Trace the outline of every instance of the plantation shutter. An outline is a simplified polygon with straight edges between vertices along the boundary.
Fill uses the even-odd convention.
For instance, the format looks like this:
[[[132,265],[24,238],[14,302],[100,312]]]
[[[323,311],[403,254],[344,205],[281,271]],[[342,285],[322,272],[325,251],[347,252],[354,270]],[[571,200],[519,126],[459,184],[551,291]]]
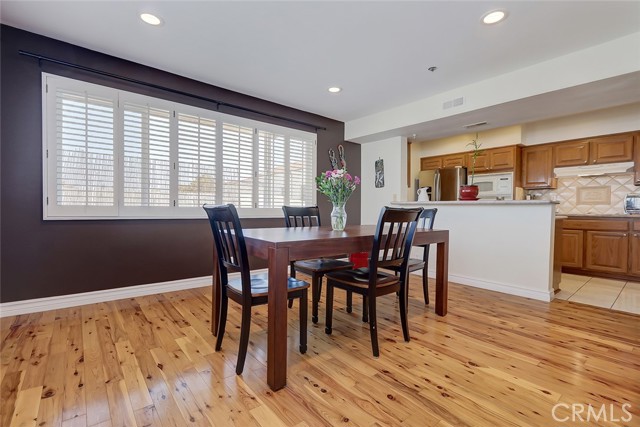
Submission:
[[[258,208],[278,208],[286,204],[286,180],[288,173],[286,162],[286,157],[285,136],[270,132],[262,131],[258,131]]]
[[[298,137],[291,137],[289,143],[289,204],[295,206],[311,206],[315,204],[316,187],[315,180],[315,141],[303,139]]]
[[[50,209],[54,215],[79,214],[90,215],[94,214],[107,215],[113,214],[115,207],[114,171],[115,165],[114,140],[114,99],[93,95],[85,91],[76,91],[52,85],[51,89],[55,96],[55,153],[50,153],[52,160],[48,163],[55,180],[55,193],[54,200],[47,200],[52,205]]]
[[[253,155],[253,128],[223,122],[222,129],[222,186],[223,188],[222,203],[232,203],[239,208],[253,208],[253,178],[254,174]]]
[[[170,188],[170,120],[171,112],[166,109],[155,108],[148,105],[141,105],[125,102],[123,106],[124,119],[123,124],[124,142],[123,146],[124,166],[123,182],[124,188],[124,206],[141,207],[167,207],[171,205]]]
[[[178,114],[178,207],[198,207],[205,203],[216,203],[216,121],[198,116],[185,114]]]

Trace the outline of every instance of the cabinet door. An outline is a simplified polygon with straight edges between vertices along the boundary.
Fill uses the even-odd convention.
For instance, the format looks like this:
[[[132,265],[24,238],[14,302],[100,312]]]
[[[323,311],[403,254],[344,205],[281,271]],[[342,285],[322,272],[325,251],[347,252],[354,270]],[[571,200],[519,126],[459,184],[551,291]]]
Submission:
[[[501,148],[490,150],[491,170],[512,170],[515,165],[515,147],[508,147],[506,148]]]
[[[586,245],[585,268],[597,271],[619,273],[627,273],[628,269],[628,258],[629,240],[628,233],[618,232],[586,231]]]
[[[630,264],[629,273],[633,275],[640,276],[640,232],[634,231],[630,237]]]
[[[522,185],[525,189],[546,188],[555,188],[557,182],[553,177],[552,147],[547,144],[542,146],[533,146],[525,147],[522,152]]]
[[[565,230],[562,231],[562,237],[560,250],[561,254],[561,260],[562,266],[578,268],[583,268],[583,236],[584,232],[581,230]]]
[[[490,170],[490,159],[488,155],[485,150],[476,157],[475,170],[476,173],[480,173],[485,172]],[[471,173],[471,169],[473,162],[473,155],[470,153],[466,153],[466,163],[469,173]]]
[[[633,134],[624,134],[590,139],[590,161],[593,164],[633,161]]]
[[[574,142],[570,142],[560,143],[553,146],[554,154],[554,166],[556,167],[571,166],[584,165],[588,163],[589,157],[589,141],[576,141]]]
[[[437,169],[442,167],[442,157],[423,157],[425,158],[421,158],[421,170],[424,170]]]
[[[634,182],[636,186],[640,184],[640,134],[636,134],[634,137],[634,164],[635,178]]]
[[[442,167],[448,167],[465,166],[465,157],[466,157],[464,153],[460,153],[458,154],[448,155],[443,157],[442,162]]]

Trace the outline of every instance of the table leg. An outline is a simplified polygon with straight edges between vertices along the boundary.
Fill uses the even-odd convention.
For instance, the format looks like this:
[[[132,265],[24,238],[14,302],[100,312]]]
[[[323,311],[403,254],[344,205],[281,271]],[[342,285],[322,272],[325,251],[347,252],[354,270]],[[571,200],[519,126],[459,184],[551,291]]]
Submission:
[[[287,360],[287,290],[289,255],[289,249],[269,247],[268,252],[269,286],[268,295],[268,332],[267,355],[267,383],[273,391],[278,390],[286,386]]]
[[[448,236],[446,240],[437,244],[436,275],[436,305],[435,310],[438,315],[443,316],[447,315],[448,305]]]

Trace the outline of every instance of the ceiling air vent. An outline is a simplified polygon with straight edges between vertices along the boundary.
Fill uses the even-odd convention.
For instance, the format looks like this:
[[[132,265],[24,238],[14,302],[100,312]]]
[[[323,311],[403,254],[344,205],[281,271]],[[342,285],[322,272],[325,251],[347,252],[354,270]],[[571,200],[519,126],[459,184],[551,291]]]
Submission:
[[[443,105],[443,109],[449,109],[454,107],[458,107],[464,104],[464,97],[460,97],[444,102]]]

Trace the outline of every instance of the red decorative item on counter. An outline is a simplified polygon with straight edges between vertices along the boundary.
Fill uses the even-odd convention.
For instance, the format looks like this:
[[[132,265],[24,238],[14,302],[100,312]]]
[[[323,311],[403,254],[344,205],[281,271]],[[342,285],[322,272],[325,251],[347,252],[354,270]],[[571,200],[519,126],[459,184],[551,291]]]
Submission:
[[[463,185],[461,186],[460,187],[460,200],[472,201],[477,200],[478,200],[478,195],[479,189],[477,185]]]

